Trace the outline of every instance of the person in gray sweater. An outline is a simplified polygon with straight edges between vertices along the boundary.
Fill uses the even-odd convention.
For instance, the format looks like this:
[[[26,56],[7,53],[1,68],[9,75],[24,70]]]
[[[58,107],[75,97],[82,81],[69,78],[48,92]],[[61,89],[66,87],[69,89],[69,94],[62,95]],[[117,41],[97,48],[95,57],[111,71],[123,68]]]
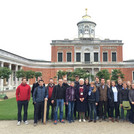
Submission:
[[[35,112],[34,123],[35,127],[37,125],[38,115],[39,111],[41,111],[41,113],[42,123],[43,123],[44,109],[44,100],[48,100],[48,92],[44,85],[43,86],[44,82],[45,81],[41,80],[39,82],[39,86],[34,90],[33,97],[33,101],[35,105]]]
[[[131,106],[131,112],[129,118],[130,122],[134,124],[134,83],[132,83],[132,87],[129,92],[129,99]]]

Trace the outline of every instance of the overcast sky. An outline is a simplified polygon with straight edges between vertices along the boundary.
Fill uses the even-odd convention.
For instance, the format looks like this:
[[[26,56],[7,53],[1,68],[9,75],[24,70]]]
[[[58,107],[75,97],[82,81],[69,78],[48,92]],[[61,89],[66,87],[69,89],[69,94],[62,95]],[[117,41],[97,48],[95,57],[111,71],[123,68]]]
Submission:
[[[124,60],[134,59],[134,7],[133,0],[0,0],[0,49],[2,49],[13,53],[27,58],[36,59],[51,60],[51,48],[50,44],[52,40],[58,40],[58,39],[62,40],[66,38],[71,39],[77,38],[78,34],[77,23],[82,20],[82,16],[85,15],[85,8],[88,8],[88,15],[90,15],[92,20],[97,24],[96,29],[96,37],[103,39],[108,38],[112,40],[116,39],[118,40],[122,40],[124,44],[123,49],[123,56]]]

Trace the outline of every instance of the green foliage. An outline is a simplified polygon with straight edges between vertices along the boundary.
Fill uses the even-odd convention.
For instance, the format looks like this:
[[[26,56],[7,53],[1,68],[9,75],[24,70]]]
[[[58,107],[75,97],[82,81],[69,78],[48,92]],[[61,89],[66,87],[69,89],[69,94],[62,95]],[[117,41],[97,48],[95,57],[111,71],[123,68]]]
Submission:
[[[25,71],[25,76],[27,79],[27,80],[35,77],[35,72],[30,70],[29,71]]]
[[[91,77],[92,81],[94,78],[94,76],[86,72],[86,70],[82,69],[76,69],[72,72],[68,72],[64,71],[59,70],[61,71],[58,71],[57,76],[58,74],[58,78],[61,78],[65,75],[67,75],[67,79],[71,81],[74,81],[75,79],[76,74],[77,75],[81,78],[85,78],[84,79]]]
[[[9,78],[11,74],[11,70],[9,68],[5,67],[0,67],[0,78],[2,79],[6,79],[4,78],[8,79],[9,79]]]
[[[40,72],[35,72],[35,76],[36,80],[39,76],[42,76],[42,73]]]
[[[26,75],[24,70],[18,70],[16,73],[16,77],[19,78],[25,77]]]
[[[118,78],[124,79],[124,75],[121,71],[120,69],[115,69],[112,71],[112,75],[111,80],[113,80],[117,82],[118,80]]]
[[[108,70],[107,69],[101,70],[95,75],[99,77],[99,79],[104,78],[106,80],[110,79],[110,74]]]

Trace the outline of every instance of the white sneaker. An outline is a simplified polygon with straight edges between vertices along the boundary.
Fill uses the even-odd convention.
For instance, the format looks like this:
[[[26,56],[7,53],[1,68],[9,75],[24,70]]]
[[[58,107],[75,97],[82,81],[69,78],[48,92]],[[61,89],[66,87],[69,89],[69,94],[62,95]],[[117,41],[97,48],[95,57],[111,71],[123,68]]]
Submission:
[[[28,125],[29,124],[28,121],[25,121],[25,124]]]
[[[83,122],[86,122],[85,118],[84,120],[83,118]]]
[[[17,126],[20,126],[21,122],[19,121],[18,120]]]
[[[79,119],[79,122],[81,122],[81,119]]]

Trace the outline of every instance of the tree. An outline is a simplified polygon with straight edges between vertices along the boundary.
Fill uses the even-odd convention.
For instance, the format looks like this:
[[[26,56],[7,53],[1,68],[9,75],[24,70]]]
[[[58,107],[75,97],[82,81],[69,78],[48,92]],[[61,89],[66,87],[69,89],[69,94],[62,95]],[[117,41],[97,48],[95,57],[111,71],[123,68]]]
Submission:
[[[0,78],[2,79],[6,79],[4,78],[8,79],[9,79],[9,78],[11,74],[11,70],[9,68],[5,67],[0,67]]]
[[[101,70],[95,75],[99,77],[99,79],[104,78],[106,80],[110,79],[110,74],[108,70],[107,69]]]
[[[35,72],[30,70],[29,71],[25,71],[25,76],[27,79],[28,80],[29,79],[34,78],[35,74]]]
[[[16,73],[16,77],[19,78],[26,77],[26,74],[24,70],[18,70]]]
[[[64,71],[59,70],[61,71],[58,71],[57,76],[58,74],[58,78],[62,78],[63,76],[67,75],[67,79],[71,81],[74,81],[75,79],[76,74],[77,75],[81,78],[86,79],[87,78],[91,78],[93,81],[94,78],[95,77],[87,72],[85,71],[87,70],[81,69],[76,69],[72,72],[68,72]]]
[[[9,68],[5,67],[0,67],[0,79],[9,79],[9,78],[11,74],[11,70]],[[3,89],[3,94],[4,92],[4,87]]]
[[[42,73],[40,72],[35,72],[35,76],[36,80],[39,76],[42,76]]]
[[[124,79],[124,75],[121,71],[120,69],[113,69],[112,74],[111,80],[114,80],[116,83],[118,80],[118,78]]]

